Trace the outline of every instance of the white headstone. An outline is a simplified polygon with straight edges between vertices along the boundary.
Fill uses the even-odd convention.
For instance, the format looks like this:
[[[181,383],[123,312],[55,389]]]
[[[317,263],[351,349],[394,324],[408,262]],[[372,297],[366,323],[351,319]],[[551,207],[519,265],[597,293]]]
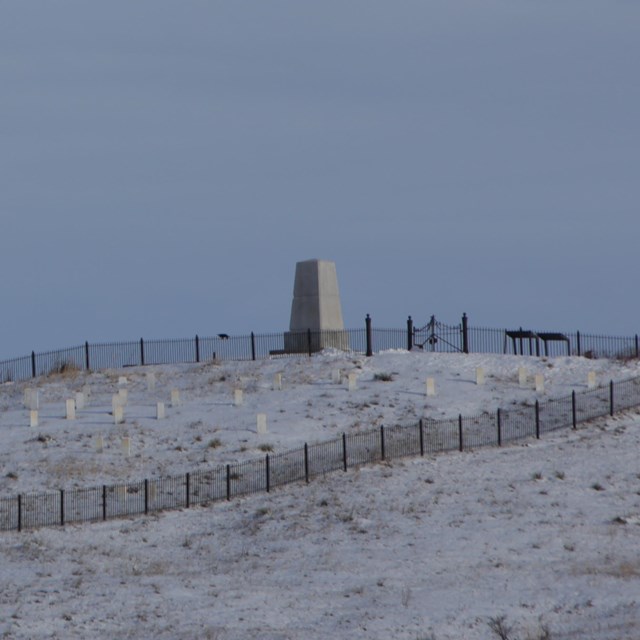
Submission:
[[[155,389],[156,383],[156,376],[154,372],[148,372],[146,375],[147,387],[148,391],[152,391]]]
[[[282,374],[280,373],[276,373],[274,377],[273,388],[275,390],[282,390]]]
[[[434,378],[427,378],[426,383],[426,395],[429,396],[435,396],[435,382]]]
[[[519,367],[518,370],[518,374],[519,386],[524,388],[527,384],[527,380],[528,376],[527,371],[524,367]]]
[[[535,377],[535,389],[537,393],[543,393],[544,391],[544,375],[542,374],[536,374]]]
[[[342,373],[340,369],[332,369],[331,374],[331,379],[333,384],[340,384],[342,380]]]
[[[118,394],[120,398],[120,403],[123,407],[127,404],[128,400],[128,390],[125,388],[120,388],[118,392]]]
[[[351,393],[351,391],[355,391],[357,387],[357,374],[353,373],[349,373],[348,378],[348,389]]]
[[[267,434],[267,415],[264,413],[258,413],[257,416],[257,434]]]
[[[122,440],[122,451],[125,457],[129,457],[131,453],[131,441],[130,437],[123,437]]]
[[[595,388],[597,383],[596,380],[596,372],[594,371],[589,371],[587,377],[587,386],[590,390]]]
[[[104,439],[102,435],[97,435],[95,439],[95,452],[98,453],[103,453],[104,449]]]
[[[75,420],[76,416],[76,411],[75,413],[76,408],[74,399],[66,399],[66,420]]]
[[[127,378],[124,376],[120,376],[118,380],[118,385],[123,386],[121,385],[126,385],[128,382]]]
[[[35,428],[33,427],[38,427],[38,410],[31,410],[30,413],[30,427]]]
[[[120,424],[124,422],[124,410],[123,406],[118,404],[114,408],[113,416],[114,418],[114,424]]]
[[[171,407],[175,407],[179,406],[181,402],[180,397],[180,393],[179,389],[172,389],[171,392]]]
[[[84,409],[85,405],[85,397],[83,393],[81,392],[76,392],[75,396],[75,400],[76,408],[80,410]]]
[[[482,367],[478,367],[477,369],[476,367],[476,384],[479,385],[484,385],[485,383],[485,373],[483,368]]]
[[[157,411],[156,412],[156,416],[158,420],[161,420],[165,418],[165,406],[163,402],[158,402],[156,406]]]
[[[235,389],[234,392],[234,405],[237,406],[241,406],[243,403],[243,391],[240,389]]]

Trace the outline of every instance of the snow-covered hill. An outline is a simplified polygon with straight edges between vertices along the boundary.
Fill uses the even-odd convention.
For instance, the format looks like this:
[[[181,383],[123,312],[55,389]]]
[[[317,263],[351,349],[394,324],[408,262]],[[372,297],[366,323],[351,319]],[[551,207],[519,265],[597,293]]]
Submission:
[[[2,535],[5,579],[0,588],[0,632],[16,638],[134,637],[244,639],[396,638],[401,639],[492,638],[488,618],[504,614],[516,627],[512,637],[540,637],[546,624],[555,638],[640,638],[640,465],[637,460],[640,416],[632,412],[541,439],[503,447],[382,463],[226,503],[145,517]],[[585,359],[388,352],[369,358],[330,352],[307,358],[141,368],[52,377],[27,384],[4,384],[0,389],[1,494],[90,485],[190,471],[258,456],[266,446],[278,451],[355,430],[440,417],[473,414],[586,389],[588,371],[595,371],[600,384],[640,375],[640,363]],[[65,420],[65,400],[88,386],[91,392],[86,407],[78,410],[75,421]],[[23,400],[27,386],[39,389],[39,427],[31,428]],[[112,395],[124,386],[128,393],[124,424],[115,425],[110,414]],[[535,393],[532,374],[544,373],[545,394]],[[256,433],[256,414],[267,414],[267,434]],[[525,389],[518,384],[518,367],[528,368],[530,383]],[[123,436],[131,437],[133,455],[124,458],[120,444]],[[436,396],[425,396],[425,378],[435,378]],[[157,401],[167,402],[167,419],[156,420]],[[357,374],[357,389],[350,391],[344,381],[350,372]],[[180,406],[169,407],[171,390],[180,389]],[[485,369],[486,384],[476,385],[476,367]],[[105,451],[95,452],[96,436],[103,435]],[[234,404],[234,390],[243,389],[243,404]]]

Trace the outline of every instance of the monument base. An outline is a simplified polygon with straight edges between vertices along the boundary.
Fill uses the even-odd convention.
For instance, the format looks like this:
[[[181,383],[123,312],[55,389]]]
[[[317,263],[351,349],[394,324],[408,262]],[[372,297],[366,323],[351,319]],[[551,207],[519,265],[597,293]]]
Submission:
[[[306,331],[290,331],[284,333],[284,353],[314,353],[331,348],[345,351],[349,351],[349,334],[344,330],[335,330],[313,331],[310,332]]]

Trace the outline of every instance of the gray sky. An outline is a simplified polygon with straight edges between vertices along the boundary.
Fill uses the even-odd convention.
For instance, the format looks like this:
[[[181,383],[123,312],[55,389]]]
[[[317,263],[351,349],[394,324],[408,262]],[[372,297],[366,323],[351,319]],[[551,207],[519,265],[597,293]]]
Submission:
[[[466,310],[472,325],[626,334],[639,333],[638,259],[640,175],[640,2],[619,0],[394,1],[204,0],[163,1],[0,0],[0,198],[3,319],[0,323],[0,358],[94,341],[280,331],[288,329],[295,262],[316,257],[336,261],[346,326],[361,327],[368,312],[377,326],[402,327],[410,313],[420,325],[432,314],[453,324]]]

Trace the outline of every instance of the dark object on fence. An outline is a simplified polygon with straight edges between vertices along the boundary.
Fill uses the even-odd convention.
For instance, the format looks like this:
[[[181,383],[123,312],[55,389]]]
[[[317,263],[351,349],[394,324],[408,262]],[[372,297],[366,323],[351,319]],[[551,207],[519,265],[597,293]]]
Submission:
[[[366,356],[370,358],[373,354],[372,345],[372,326],[371,319],[369,314],[367,314],[365,319],[366,339]]]
[[[539,335],[534,332],[520,328],[519,330],[513,331],[505,331],[504,348],[504,353],[507,354],[507,340],[511,338],[513,349],[513,353],[518,356],[518,343],[520,347],[520,355],[524,355],[524,340],[528,340],[529,348],[529,355],[533,355],[533,345],[535,342],[535,355],[540,356]]]
[[[227,340],[229,339],[229,335],[225,333],[219,333],[218,336],[221,340]]]
[[[541,332],[536,335],[543,341],[544,345],[545,356],[549,356],[548,349],[548,342],[565,342],[567,349],[567,355],[570,356],[571,352],[570,339],[565,335],[561,333],[549,332]]]

